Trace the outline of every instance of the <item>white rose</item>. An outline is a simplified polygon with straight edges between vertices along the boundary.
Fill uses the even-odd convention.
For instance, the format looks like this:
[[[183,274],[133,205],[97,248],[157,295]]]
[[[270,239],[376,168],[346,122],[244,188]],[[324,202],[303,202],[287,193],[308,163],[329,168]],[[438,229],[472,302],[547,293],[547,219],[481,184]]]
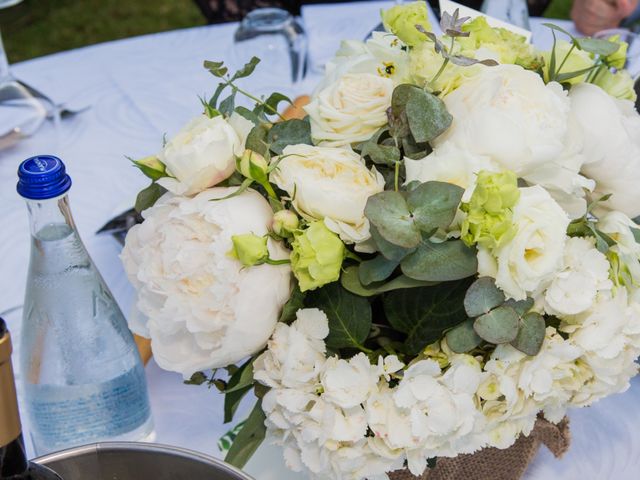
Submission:
[[[374,74],[366,73],[358,74],[346,74],[333,83],[325,86],[321,86],[312,97],[311,102],[304,108],[310,117],[312,137],[315,143],[325,146],[343,146],[367,140],[381,127],[387,123],[386,111],[390,107],[394,84],[391,79]]]
[[[176,136],[169,140],[158,156],[161,162],[166,165],[167,173],[171,176],[161,178],[157,183],[176,195],[193,195],[219,183],[229,177],[235,169],[235,157],[242,154],[246,137],[249,129],[247,123],[253,125],[247,120],[234,113],[229,121],[220,116],[210,118],[205,115],[200,115],[189,122]]]
[[[567,240],[564,255],[564,269],[556,275],[545,293],[546,312],[552,315],[574,315],[589,309],[595,301],[598,291],[611,289],[613,285],[609,278],[610,265],[605,255],[595,248],[595,239],[591,237],[587,238],[576,237]]]
[[[590,186],[589,182],[579,177],[578,173],[583,161],[580,153],[581,137],[572,132],[569,125],[570,102],[562,87],[554,82],[545,85],[540,75],[516,65],[501,65],[496,67],[485,68],[443,99],[453,118],[452,126],[434,141],[436,151],[446,144],[451,143],[473,155],[486,156],[502,168],[510,170],[531,183],[539,184],[562,196],[584,197],[582,186]]]
[[[291,272],[288,266],[261,265],[247,269],[227,254],[232,248],[231,236],[250,232],[260,235],[267,234],[273,212],[264,198],[252,190],[222,201],[211,201],[231,194],[235,188],[213,188],[191,198],[165,195],[152,207],[144,212],[145,222],[130,229],[121,257],[128,276],[138,291],[137,307],[149,320],[135,332],[151,338],[155,359],[162,368],[179,372],[187,377],[195,371],[226,366],[254,353],[263,347],[274,330],[281,308],[289,298]],[[286,258],[288,252],[277,242],[269,241],[270,257],[278,259]]]
[[[306,145],[293,145],[285,148],[276,169],[270,174],[270,180],[292,197],[293,205],[300,214],[308,219],[324,220],[327,227],[336,233],[347,243],[361,243],[370,238],[369,223],[363,214],[368,198],[384,189],[384,178],[374,169],[368,170],[358,155],[353,151],[341,148],[317,147]]]
[[[367,356],[363,353],[359,353],[347,361],[334,356],[326,361],[321,374],[321,382],[323,389],[323,399],[343,408],[352,408],[364,403],[371,392],[375,391],[379,376],[377,367],[371,365]]]
[[[612,209],[621,211],[633,218],[640,215],[640,190],[637,186],[640,182],[640,116],[635,110],[633,102],[626,100],[619,100],[612,97],[595,85],[584,83],[573,86],[570,92],[572,113],[582,129],[584,136],[584,151],[585,163],[581,170],[583,174],[596,181],[595,198],[608,194],[613,194],[605,205]]]
[[[562,267],[562,262],[566,237],[566,231],[570,220],[562,208],[554,201],[546,190],[539,186],[520,188],[520,199],[514,210],[512,220],[517,230],[514,239],[494,251],[495,261],[491,262],[491,257],[487,255],[483,248],[479,248],[479,276],[493,276],[496,280],[496,284],[510,298],[522,300],[551,281]]]

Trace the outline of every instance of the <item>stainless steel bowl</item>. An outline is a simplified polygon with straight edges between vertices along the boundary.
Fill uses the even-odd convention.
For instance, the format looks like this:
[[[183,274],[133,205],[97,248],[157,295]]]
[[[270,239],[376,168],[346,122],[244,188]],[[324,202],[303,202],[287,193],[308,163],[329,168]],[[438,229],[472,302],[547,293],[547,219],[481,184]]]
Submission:
[[[189,450],[163,445],[129,442],[105,442],[61,451],[38,458],[35,462],[43,464],[54,470],[65,480],[253,480],[249,476],[237,469],[217,459]]]

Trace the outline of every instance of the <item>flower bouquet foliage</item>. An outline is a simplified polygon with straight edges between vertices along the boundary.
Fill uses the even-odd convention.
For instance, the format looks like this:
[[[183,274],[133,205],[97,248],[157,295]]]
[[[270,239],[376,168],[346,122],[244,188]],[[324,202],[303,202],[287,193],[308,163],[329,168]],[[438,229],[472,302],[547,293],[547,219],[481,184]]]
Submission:
[[[518,35],[488,26],[482,17],[470,22],[444,13],[439,36],[429,24],[424,3],[416,2],[382,12],[386,33],[375,32],[368,42],[344,42],[312,97],[305,119],[280,119],[279,107],[290,100],[278,93],[258,99],[237,85],[257,67],[257,58],[233,74],[222,62],[204,62],[220,83],[201,114],[165,144],[159,154],[134,162],[153,182],[137,196],[145,221],[130,231],[121,259],[138,293],[138,315],[130,321],[133,331],[150,338],[158,365],[182,373],[190,383],[212,383],[225,394],[224,420],[230,423],[242,398],[249,393],[259,399],[231,446],[226,460],[242,467],[264,438],[283,446],[286,464],[315,478],[374,479],[404,467],[419,476],[434,459],[473,452],[487,446],[506,448],[531,431],[539,413],[554,423],[562,419],[568,406],[585,406],[628,387],[640,349],[640,229],[632,219],[640,214],[640,121],[631,101],[635,98],[632,81],[623,68],[627,45],[615,38],[557,40],[550,52],[539,52]],[[250,100],[254,107],[235,106],[241,95]],[[552,25],[553,34],[569,35]]]

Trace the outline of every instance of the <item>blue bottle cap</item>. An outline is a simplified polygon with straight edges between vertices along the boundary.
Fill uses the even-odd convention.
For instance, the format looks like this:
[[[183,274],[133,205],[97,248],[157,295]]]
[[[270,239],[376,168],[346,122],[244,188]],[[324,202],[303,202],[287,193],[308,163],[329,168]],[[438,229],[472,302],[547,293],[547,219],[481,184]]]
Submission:
[[[67,175],[64,163],[57,157],[50,155],[40,155],[29,158],[22,162],[18,170],[18,174],[19,180],[17,186],[17,192],[24,198],[39,200],[53,198],[61,195],[68,191],[71,186],[71,178]]]

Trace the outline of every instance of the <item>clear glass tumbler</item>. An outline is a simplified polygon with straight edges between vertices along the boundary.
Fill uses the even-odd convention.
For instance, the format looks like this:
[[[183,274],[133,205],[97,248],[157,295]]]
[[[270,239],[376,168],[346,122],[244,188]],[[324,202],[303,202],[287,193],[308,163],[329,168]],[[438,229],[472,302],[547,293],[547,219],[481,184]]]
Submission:
[[[267,72],[271,75],[280,77],[287,76],[293,85],[302,80],[306,73],[307,47],[307,39],[303,27],[289,12],[278,8],[260,8],[250,12],[241,22],[234,36],[234,61],[240,65],[249,61],[253,55],[261,59],[260,72]]]

